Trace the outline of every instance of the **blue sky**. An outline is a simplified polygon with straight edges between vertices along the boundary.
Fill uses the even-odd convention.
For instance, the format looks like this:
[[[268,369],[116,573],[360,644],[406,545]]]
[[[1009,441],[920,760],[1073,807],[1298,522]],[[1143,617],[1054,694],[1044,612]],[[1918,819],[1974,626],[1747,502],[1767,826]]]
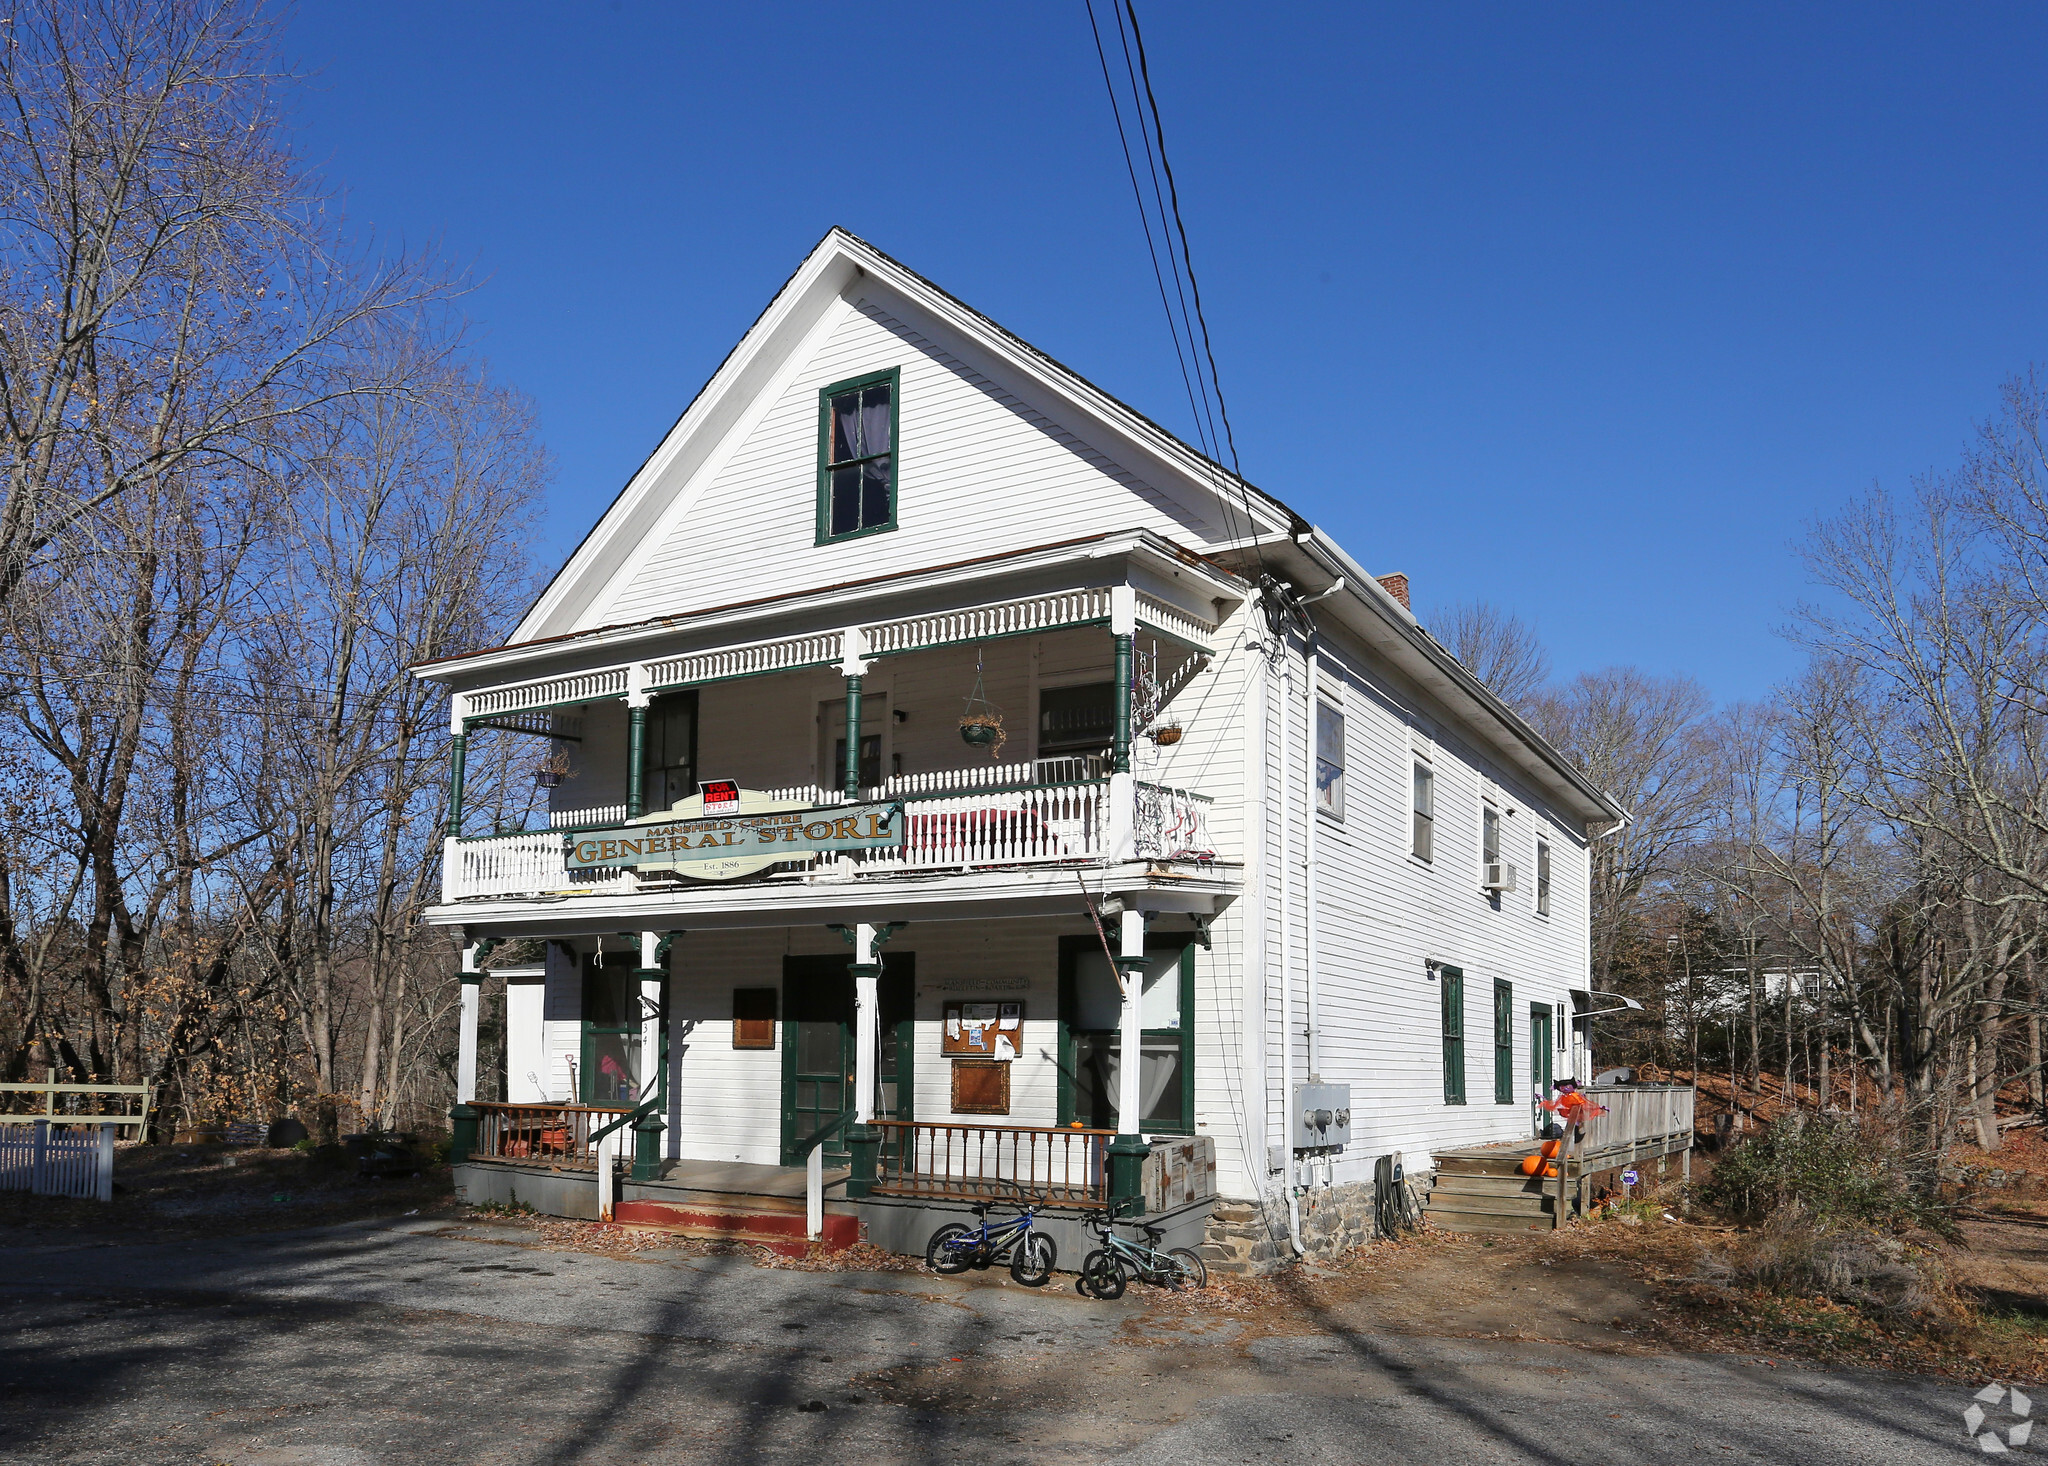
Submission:
[[[1409,572],[1420,609],[1488,598],[1535,620],[1563,674],[1618,663],[1696,675],[1721,699],[1759,696],[1799,662],[1776,631],[1803,590],[1790,548],[1811,516],[1956,460],[2004,377],[2048,356],[2045,280],[2048,8],[2015,6],[1247,6],[1146,2],[1140,9],[1245,474],[1341,539],[1371,570]],[[558,469],[538,556],[556,560],[576,542],[799,259],[830,225],[842,223],[1171,428],[1189,420],[1080,0],[1031,6],[558,4],[324,0],[297,13],[286,48],[315,78],[295,107],[303,148],[347,193],[350,216],[388,241],[437,245],[480,280],[468,306],[496,373],[535,397]]]

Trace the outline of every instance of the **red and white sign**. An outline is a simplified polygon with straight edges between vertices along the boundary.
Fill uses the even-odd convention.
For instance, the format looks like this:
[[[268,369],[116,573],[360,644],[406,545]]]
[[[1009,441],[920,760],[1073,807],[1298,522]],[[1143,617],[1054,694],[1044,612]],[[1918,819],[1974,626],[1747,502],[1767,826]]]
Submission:
[[[702,812],[705,816],[737,813],[740,806],[740,786],[734,781],[704,781],[700,786],[703,801]]]

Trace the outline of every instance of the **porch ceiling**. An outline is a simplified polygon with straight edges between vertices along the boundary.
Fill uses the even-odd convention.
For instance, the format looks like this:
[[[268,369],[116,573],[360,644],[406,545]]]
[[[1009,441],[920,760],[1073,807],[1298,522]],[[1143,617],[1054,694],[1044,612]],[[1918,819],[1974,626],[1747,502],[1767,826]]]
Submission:
[[[1102,587],[1049,593],[867,623],[842,631],[814,632],[742,642],[676,655],[475,689],[455,696],[465,722],[544,733],[545,729],[520,725],[539,710],[748,677],[838,665],[848,653],[849,640],[858,644],[856,655],[874,659],[943,647],[1109,623],[1110,590]],[[1203,659],[1211,655],[1216,623],[1140,590],[1135,597],[1137,623],[1148,632],[1179,644]]]
[[[1107,892],[1139,899],[1149,911],[1211,916],[1235,899],[1242,887],[1241,867],[1222,863],[1182,870],[1140,861],[1082,869],[1071,866],[952,873],[888,880],[769,881],[727,886],[706,885],[631,894],[497,900],[432,906],[421,917],[427,925],[465,928],[470,937],[568,936],[670,928],[700,930],[897,921],[934,922],[1078,915],[1083,887],[1098,900]]]
[[[1107,620],[1107,587],[1130,582],[1139,592],[1138,619],[1151,631],[1207,654],[1215,628],[1215,607],[1241,601],[1247,588],[1233,573],[1147,530],[1132,530],[737,605],[502,647],[416,664],[414,676],[456,683],[478,716],[626,694],[629,669],[641,669],[645,688],[837,662],[842,655],[841,630],[852,625],[865,633],[872,656]],[[493,695],[549,683],[543,700]],[[828,651],[810,643],[821,639],[834,643]]]

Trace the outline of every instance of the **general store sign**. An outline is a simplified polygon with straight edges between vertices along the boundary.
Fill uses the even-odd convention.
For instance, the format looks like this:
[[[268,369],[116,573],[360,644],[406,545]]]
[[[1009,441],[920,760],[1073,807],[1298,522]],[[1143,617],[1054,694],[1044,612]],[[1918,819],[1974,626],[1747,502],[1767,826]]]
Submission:
[[[700,873],[712,877],[741,874],[740,865],[752,870],[802,855],[901,846],[905,828],[902,804],[891,802],[668,820],[575,836],[567,848],[570,868],[672,866],[719,862],[722,869]],[[679,874],[700,875],[697,870],[682,870]]]

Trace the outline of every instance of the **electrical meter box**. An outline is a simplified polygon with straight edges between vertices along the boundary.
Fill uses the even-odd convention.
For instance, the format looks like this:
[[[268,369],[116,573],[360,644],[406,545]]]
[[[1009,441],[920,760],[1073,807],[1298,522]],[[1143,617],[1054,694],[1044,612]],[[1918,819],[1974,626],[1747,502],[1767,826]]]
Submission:
[[[1293,1143],[1295,1150],[1328,1150],[1341,1149],[1349,1144],[1351,1128],[1351,1089],[1349,1085],[1306,1083],[1296,1085],[1292,1119]]]

